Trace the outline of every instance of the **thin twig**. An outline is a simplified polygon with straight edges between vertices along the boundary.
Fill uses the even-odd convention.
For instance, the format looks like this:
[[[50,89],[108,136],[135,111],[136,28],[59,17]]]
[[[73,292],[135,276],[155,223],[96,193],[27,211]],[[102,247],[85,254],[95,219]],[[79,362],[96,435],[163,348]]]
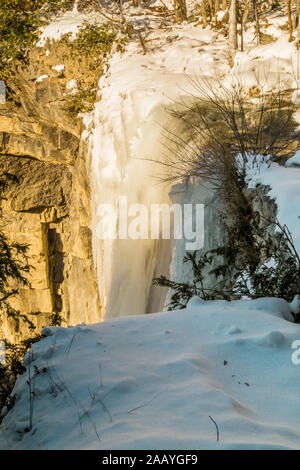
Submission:
[[[67,359],[69,355],[69,353],[70,351],[75,337],[77,333],[74,333],[69,345],[66,349],[65,351],[66,357]]]
[[[219,442],[219,429],[217,424],[214,419],[210,416],[209,417],[214,424],[215,424],[217,435],[217,442]]]
[[[78,413],[81,430],[82,431],[81,421],[82,417],[86,416],[88,418],[92,425],[94,429],[96,435],[100,443],[102,441],[101,440],[95,424],[92,419],[90,415],[88,410],[86,410],[82,404],[76,399],[69,389],[66,384],[59,376],[56,370],[55,371],[58,380],[63,388],[68,394],[72,400],[78,412],[78,407],[82,408],[83,413],[80,417],[80,414]],[[54,366],[50,363],[53,370],[54,372]]]
[[[173,15],[175,13],[171,11],[167,6],[163,0],[159,0],[165,8],[166,9],[168,13]]]
[[[99,361],[99,366],[100,382],[100,388],[103,388],[103,383],[102,368],[101,361]]]
[[[96,392],[92,393],[90,388],[88,385],[88,391],[92,401],[99,401],[105,413],[107,414],[108,418],[108,422],[111,423],[112,423],[112,418],[111,414],[109,410],[103,401],[101,397],[97,396],[97,394]]]
[[[29,351],[29,355],[28,372],[28,379],[29,395],[29,430],[33,429],[32,428],[33,422],[33,393],[31,385],[31,360],[32,358],[31,353],[32,355],[31,351]]]
[[[108,417],[109,422],[112,423],[112,417],[110,412],[108,408],[100,397],[97,398],[97,399],[101,405],[103,409],[106,413]]]
[[[167,391],[167,389],[162,391],[161,391],[157,393],[148,401],[143,404],[132,409],[128,411],[128,415],[129,414],[139,409],[149,405],[150,404],[151,404],[156,397],[166,391]]]

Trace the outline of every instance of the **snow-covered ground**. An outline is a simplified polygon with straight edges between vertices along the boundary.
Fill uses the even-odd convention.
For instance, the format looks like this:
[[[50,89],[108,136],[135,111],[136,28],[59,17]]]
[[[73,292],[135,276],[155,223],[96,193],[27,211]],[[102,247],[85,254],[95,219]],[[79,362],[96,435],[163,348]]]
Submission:
[[[249,449],[300,449],[299,366],[292,364],[292,353],[296,360],[300,354],[292,348],[293,342],[300,339],[300,326],[284,319],[290,317],[289,305],[281,299],[262,299],[247,301],[203,301],[193,298],[186,310],[117,319],[93,325],[83,325],[67,328],[52,328],[45,331],[49,336],[33,346],[30,361],[28,353],[25,359],[27,370],[18,380],[14,389],[15,405],[5,418],[0,428],[0,449]],[[32,393],[32,429],[28,431],[30,413],[28,380],[29,373]],[[219,443],[217,439],[216,427],[209,416],[217,423],[219,430]]]

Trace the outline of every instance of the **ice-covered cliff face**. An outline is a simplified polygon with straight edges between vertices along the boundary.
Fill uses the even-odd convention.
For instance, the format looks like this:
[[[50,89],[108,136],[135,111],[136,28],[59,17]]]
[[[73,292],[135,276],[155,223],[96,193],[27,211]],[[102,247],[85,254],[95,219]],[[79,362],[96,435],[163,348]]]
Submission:
[[[151,58],[138,55],[127,55],[126,60],[116,55],[111,62],[109,73],[100,80],[99,86],[101,98],[96,105],[93,121],[93,130],[90,137],[91,175],[93,223],[93,248],[98,276],[101,304],[107,318],[117,316],[154,312],[163,309],[166,293],[164,289],[150,286],[154,276],[168,273],[173,252],[176,255],[171,264],[176,272],[184,253],[184,242],[175,243],[167,240],[104,240],[99,237],[99,207],[104,204],[113,204],[118,211],[119,196],[126,197],[128,204],[144,204],[149,210],[152,204],[168,204],[189,202],[184,196],[170,199],[169,194],[171,187],[157,181],[164,169],[152,160],[164,161],[168,152],[169,140],[173,134],[181,136],[180,122],[170,114],[170,110],[174,104],[193,91],[183,68],[178,62],[178,57],[172,62],[166,51],[162,51]],[[199,29],[199,39],[196,44],[211,42],[212,32]],[[196,58],[191,55],[193,65],[189,64],[191,74],[194,69]],[[180,44],[173,48],[179,55]],[[209,64],[211,58],[206,56]]]
[[[156,270],[161,269],[167,269],[170,251],[169,243],[156,240],[134,240],[130,239],[118,240],[100,239],[99,234],[99,207],[104,204],[113,204],[118,212],[119,197],[127,198],[128,207],[132,204],[142,204],[150,210],[150,204],[169,203],[168,188],[164,185],[158,184],[154,177],[160,169],[156,164],[147,160],[153,158],[162,151],[160,138],[161,126],[166,119],[165,111],[161,105],[156,107],[146,116],[147,120],[139,124],[138,117],[134,112],[133,97],[120,97],[120,105],[121,113],[115,117],[115,125],[112,129],[109,122],[102,121],[101,116],[102,106],[96,113],[96,125],[93,136],[92,171],[92,195],[94,259],[96,259],[100,294],[102,306],[108,317],[135,314],[152,310],[149,300],[149,292],[152,279]]]
[[[99,237],[99,207],[104,204],[113,204],[118,212],[119,196],[126,197],[128,204],[144,204],[150,213],[150,205],[155,204],[173,204],[169,196],[170,186],[156,181],[161,175],[163,168],[152,160],[164,161],[168,152],[168,140],[172,134],[181,135],[180,123],[170,113],[171,107],[192,91],[186,75],[186,70],[192,74],[197,56],[196,47],[211,42],[214,33],[198,28],[198,38],[187,38],[182,32],[182,41],[146,57],[129,51],[125,58],[117,55],[111,60],[109,73],[101,79],[99,85],[100,101],[96,104],[90,141],[94,257],[97,269],[101,302],[106,317],[119,316],[157,311],[163,308],[166,293],[163,289],[150,286],[154,276],[168,273],[172,252],[172,241],[164,240],[104,240]],[[183,52],[188,43],[190,52],[189,61]],[[205,56],[208,65],[212,57]],[[117,224],[121,221],[118,214]]]
[[[279,74],[289,87],[294,80],[295,51],[294,46],[289,44],[287,35],[280,29],[280,21],[275,18],[272,27],[273,43],[253,48],[253,32],[250,27],[245,36],[245,52],[237,54],[234,68],[230,71],[228,64],[226,42],[222,36],[210,30],[203,30],[201,26],[178,25],[160,37],[153,32],[148,37],[149,51],[146,56],[141,55],[140,45],[131,43],[123,56],[116,53],[110,61],[108,73],[99,80],[99,100],[96,104],[94,113],[90,120],[89,146],[90,150],[93,226],[93,249],[102,307],[106,318],[162,310],[166,293],[161,290],[154,291],[151,282],[154,275],[167,274],[169,268],[173,277],[180,279],[189,275],[182,263],[184,252],[184,240],[173,244],[154,240],[103,240],[98,236],[99,208],[102,204],[113,204],[118,211],[119,196],[126,196],[128,204],[143,204],[147,207],[154,203],[191,202],[204,202],[207,206],[205,213],[205,248],[211,248],[220,237],[212,201],[212,194],[195,183],[174,192],[171,200],[168,194],[171,188],[157,183],[155,177],[161,174],[161,166],[149,161],[153,159],[163,161],[165,154],[165,130],[181,134],[180,126],[168,111],[175,103],[198,93],[189,78],[204,76],[212,81],[217,76],[228,77],[233,73],[239,73],[245,87],[250,89],[261,78],[263,87],[276,85]],[[117,213],[117,224],[121,221]]]

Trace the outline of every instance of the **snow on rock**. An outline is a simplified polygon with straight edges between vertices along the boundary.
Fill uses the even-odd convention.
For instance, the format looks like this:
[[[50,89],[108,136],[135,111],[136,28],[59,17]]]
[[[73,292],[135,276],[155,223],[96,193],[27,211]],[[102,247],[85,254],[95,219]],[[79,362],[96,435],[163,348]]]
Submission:
[[[289,303],[289,305],[291,312],[295,314],[299,314],[300,312],[300,297],[299,295],[295,295],[292,301],[292,302]]]
[[[260,346],[271,347],[278,347],[284,342],[285,338],[285,337],[281,332],[277,331],[272,331],[269,333],[259,340],[258,339],[258,344],[262,345]]]
[[[255,188],[259,183],[270,187],[270,191],[266,195],[275,200],[278,208],[277,215],[279,221],[282,226],[286,224],[292,235],[298,253],[300,253],[300,187],[299,183],[300,179],[300,167],[295,163],[299,161],[299,152],[296,152],[295,156],[289,159],[285,167],[280,165],[275,162],[266,162],[262,156],[261,161],[257,160],[258,164],[253,167],[250,163],[247,172],[247,176],[249,187]]]
[[[36,45],[39,47],[45,47],[47,40],[51,41],[55,41],[59,40],[62,36],[66,34],[70,34],[70,38],[71,40],[75,39],[77,33],[79,28],[85,21],[92,22],[98,21],[99,22],[103,22],[102,17],[96,12],[88,14],[82,14],[78,13],[77,8],[72,11],[68,11],[58,16],[50,23],[46,27],[41,28],[41,32],[39,40]]]
[[[232,302],[199,302],[197,307],[173,312],[122,318],[97,324],[53,329],[54,334],[35,344],[25,360],[27,370],[18,380],[14,389],[15,405],[6,415],[0,429],[0,448],[23,449],[300,449],[299,369],[291,362],[292,344],[300,338],[300,326],[275,316],[273,310],[285,312],[286,304],[274,298]],[[30,366],[33,394],[33,427],[29,431],[28,371]],[[220,433],[220,441],[216,442],[216,430],[209,416],[217,422]]]
[[[66,83],[66,88],[71,94],[75,94],[79,91],[78,90],[77,80],[73,79]]]
[[[52,69],[59,72],[63,71],[65,67],[64,64],[60,64],[56,66],[51,67],[53,68]]]
[[[284,299],[268,297],[249,300],[236,300],[232,301],[222,300],[212,300],[206,301],[194,295],[189,301],[186,308],[189,310],[203,306],[203,302],[206,307],[211,305],[230,310],[236,309],[238,310],[242,308],[243,311],[249,311],[254,310],[267,312],[271,315],[293,322],[294,320],[293,316],[290,312],[294,312],[295,300],[290,304]],[[238,326],[235,326],[230,329],[229,334],[240,333]]]
[[[296,167],[300,167],[300,151],[296,151],[296,152],[293,157],[289,158],[286,162],[285,167],[288,168],[295,166]]]
[[[204,300],[197,296],[193,296],[188,302],[186,308],[189,309],[197,308],[203,304]]]
[[[293,322],[294,321],[290,304],[284,299],[268,297],[254,299],[249,301],[245,300],[237,300],[232,302],[234,308],[239,308],[240,306],[247,307],[247,309],[252,310],[265,311],[274,316],[285,319],[285,320]]]
[[[36,79],[36,82],[41,82],[49,77],[48,76],[48,75],[45,74],[40,76]]]
[[[227,332],[228,335],[238,334],[242,332],[242,330],[238,327],[236,325],[232,325],[234,326],[231,326]]]
[[[54,327],[44,327],[42,331],[42,335],[43,337],[52,336],[54,333],[56,328]]]

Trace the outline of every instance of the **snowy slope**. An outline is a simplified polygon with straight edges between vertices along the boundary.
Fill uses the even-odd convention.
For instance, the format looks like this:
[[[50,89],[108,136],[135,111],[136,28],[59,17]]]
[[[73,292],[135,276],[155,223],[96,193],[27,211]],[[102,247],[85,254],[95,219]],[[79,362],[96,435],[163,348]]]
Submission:
[[[264,299],[231,302],[219,301],[204,302],[191,298],[189,309],[180,311],[123,318],[94,325],[47,329],[49,336],[33,346],[30,371],[33,394],[33,426],[31,431],[24,432],[29,423],[28,376],[30,356],[26,356],[27,371],[17,382],[13,393],[16,398],[15,405],[5,418],[0,429],[0,449],[31,449],[300,449],[299,369],[291,362],[292,342],[300,338],[300,326],[282,318],[289,318],[289,306],[284,300]],[[216,429],[209,416],[215,420],[219,427],[220,441],[216,441]]]

